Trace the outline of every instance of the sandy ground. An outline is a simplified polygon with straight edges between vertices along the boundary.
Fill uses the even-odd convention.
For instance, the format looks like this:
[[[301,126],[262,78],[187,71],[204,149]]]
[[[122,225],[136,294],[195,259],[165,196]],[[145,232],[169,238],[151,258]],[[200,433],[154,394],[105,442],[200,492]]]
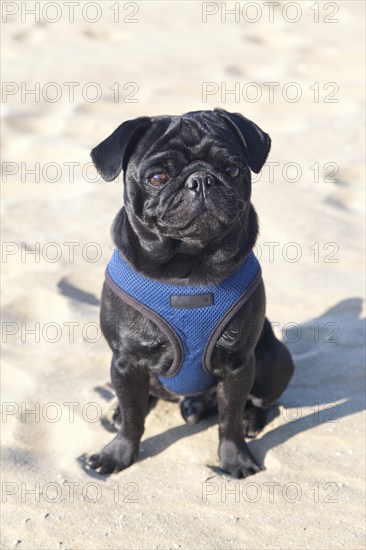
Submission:
[[[8,21],[3,26],[3,80],[7,82],[3,99],[3,224],[2,485],[2,548],[39,549],[211,549],[364,548],[364,414],[363,235],[364,231],[363,116],[363,76],[364,2],[345,1],[328,3],[298,2],[297,8],[280,1],[269,22],[269,8],[260,2],[257,13],[248,3],[153,2],[123,3],[106,2],[77,4],[74,23],[64,2],[55,2],[35,20],[25,9],[34,8],[34,2],[4,2]],[[192,428],[184,425],[177,406],[160,401],[147,418],[139,461],[129,469],[107,479],[84,471],[78,457],[86,452],[94,452],[111,439],[108,429],[114,398],[108,383],[110,354],[98,328],[99,299],[105,266],[111,253],[110,224],[122,201],[122,184],[95,181],[95,171],[89,167],[89,150],[124,120],[144,114],[176,113],[217,106],[237,111],[256,121],[272,136],[273,146],[269,161],[254,185],[253,200],[260,217],[261,231],[258,248],[267,289],[269,317],[295,357],[296,373],[265,431],[249,445],[265,471],[241,482],[220,475],[217,469],[217,426],[214,419]],[[223,10],[240,6],[236,21]],[[211,13],[203,23],[202,9]],[[204,102],[203,87],[211,93]],[[225,95],[234,88],[239,95]]]

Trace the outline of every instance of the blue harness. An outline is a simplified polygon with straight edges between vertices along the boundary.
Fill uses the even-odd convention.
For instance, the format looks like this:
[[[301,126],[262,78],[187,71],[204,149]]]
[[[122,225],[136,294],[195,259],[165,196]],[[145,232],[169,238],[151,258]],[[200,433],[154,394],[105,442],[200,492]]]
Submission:
[[[160,383],[170,392],[180,395],[195,395],[207,390],[217,383],[217,378],[210,373],[211,357],[216,343],[225,327],[246,301],[257,286],[261,278],[260,265],[253,252],[248,255],[245,261],[237,270],[217,285],[198,286],[189,286],[164,283],[151,279],[137,272],[129,266],[116,249],[113,254],[106,271],[106,281],[110,288],[125,302],[133,307],[154,322],[167,336],[174,348],[174,362],[164,376],[159,376]]]

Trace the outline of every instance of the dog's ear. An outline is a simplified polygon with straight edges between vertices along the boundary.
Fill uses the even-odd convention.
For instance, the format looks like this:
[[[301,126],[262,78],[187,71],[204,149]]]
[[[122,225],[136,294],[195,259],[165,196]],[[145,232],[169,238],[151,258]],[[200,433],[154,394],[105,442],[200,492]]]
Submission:
[[[259,173],[267,158],[271,145],[271,140],[268,134],[264,132],[254,123],[240,114],[238,113],[230,113],[221,109],[215,109],[218,114],[227,120],[236,131],[242,141],[249,166],[254,173]]]
[[[91,151],[91,158],[98,172],[106,182],[114,180],[127,165],[128,158],[136,145],[138,140],[144,132],[151,124],[151,119],[148,117],[141,117],[136,119],[127,121],[120,125],[114,132]]]

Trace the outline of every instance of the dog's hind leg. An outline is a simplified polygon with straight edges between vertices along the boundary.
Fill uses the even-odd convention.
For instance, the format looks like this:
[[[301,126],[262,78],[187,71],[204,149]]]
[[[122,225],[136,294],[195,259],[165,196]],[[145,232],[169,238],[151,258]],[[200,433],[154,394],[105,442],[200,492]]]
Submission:
[[[187,424],[193,425],[203,420],[207,420],[211,416],[217,414],[218,410],[216,388],[212,389],[214,390],[209,391],[202,395],[181,398],[180,408],[182,416]]]
[[[294,372],[294,365],[290,353],[283,343],[278,340],[274,334],[268,319],[265,319],[261,335],[255,350],[255,379],[244,412],[244,432],[247,437],[254,437],[261,431],[268,421],[268,412],[270,408],[280,396],[286,388]]]
[[[217,414],[217,404],[216,387],[200,395],[194,396],[184,397],[173,394],[163,387],[159,380],[155,376],[150,376],[150,386],[149,390],[150,394],[150,399],[153,397],[179,403],[182,416],[186,423],[192,425],[206,419],[210,416]]]

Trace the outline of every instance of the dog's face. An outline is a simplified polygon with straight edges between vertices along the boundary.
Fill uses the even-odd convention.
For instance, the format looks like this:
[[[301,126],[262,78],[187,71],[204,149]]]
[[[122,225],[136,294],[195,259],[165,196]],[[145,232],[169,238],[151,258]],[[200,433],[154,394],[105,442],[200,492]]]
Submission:
[[[134,227],[141,231],[147,230],[161,238],[166,237],[182,241],[206,243],[213,239],[226,234],[247,214],[250,205],[251,187],[250,171],[259,172],[269,152],[271,138],[252,122],[238,114],[230,114],[222,110],[193,112],[182,116],[163,116],[141,118],[124,123],[108,138],[92,151],[92,158],[102,177],[108,181],[115,179],[123,168],[125,188],[125,206],[127,214],[133,221]]]

